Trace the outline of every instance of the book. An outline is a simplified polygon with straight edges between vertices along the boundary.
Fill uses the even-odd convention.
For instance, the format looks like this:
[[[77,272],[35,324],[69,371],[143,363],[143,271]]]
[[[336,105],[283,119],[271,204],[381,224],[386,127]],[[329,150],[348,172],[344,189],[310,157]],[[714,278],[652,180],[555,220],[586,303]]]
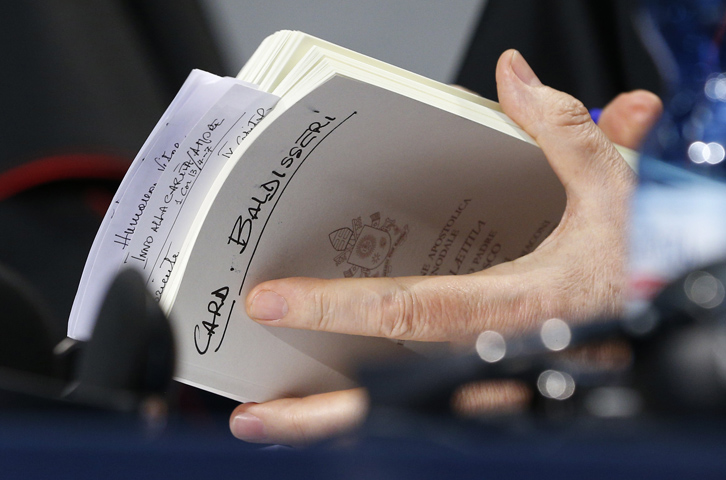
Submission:
[[[565,192],[538,146],[492,102],[299,32],[280,31],[265,39],[235,79],[194,71],[139,152],[115,196],[89,254],[69,322],[69,337],[88,339],[106,287],[121,267],[141,270],[149,288],[171,320],[178,352],[177,380],[242,401],[258,401],[330,391],[355,386],[355,368],[363,362],[426,354],[432,346],[420,343],[270,327],[255,323],[245,315],[245,297],[252,287],[265,280],[293,276],[330,278],[457,274],[472,273],[529,253],[557,226],[565,207]]]

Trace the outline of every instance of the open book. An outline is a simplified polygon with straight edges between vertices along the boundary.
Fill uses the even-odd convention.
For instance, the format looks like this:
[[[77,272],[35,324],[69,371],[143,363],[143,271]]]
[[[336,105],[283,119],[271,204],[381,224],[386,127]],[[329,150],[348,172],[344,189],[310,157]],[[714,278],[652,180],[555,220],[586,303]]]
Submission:
[[[87,339],[107,285],[120,268],[130,266],[142,271],[150,290],[170,316],[178,347],[178,380],[243,401],[261,401],[283,396],[302,395],[354,386],[354,365],[365,360],[420,354],[421,346],[379,339],[266,327],[249,320],[244,309],[246,293],[262,280],[292,276],[341,277],[468,274],[531,252],[557,226],[565,206],[565,193],[538,146],[491,102],[298,32],[282,31],[267,38],[234,80],[194,71],[150,136],[121,185],[90,252],[69,322],[70,337]]]

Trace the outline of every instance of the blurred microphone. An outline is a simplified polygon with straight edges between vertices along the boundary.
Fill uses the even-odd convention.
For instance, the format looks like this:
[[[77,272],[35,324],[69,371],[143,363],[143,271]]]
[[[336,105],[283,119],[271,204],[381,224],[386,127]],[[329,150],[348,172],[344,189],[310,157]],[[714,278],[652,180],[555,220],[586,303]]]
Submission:
[[[0,337],[0,402],[23,404],[36,400],[58,404],[88,406],[127,412],[152,410],[159,411],[165,408],[175,364],[174,342],[168,319],[148,292],[140,274],[132,270],[121,271],[110,287],[97,319],[91,339],[86,342],[79,342],[66,338],[59,342],[53,337],[50,318],[39,306],[38,296],[15,274],[0,267],[0,298],[3,302],[2,322],[5,334]]]
[[[650,307],[631,323],[635,357],[634,368],[634,383],[652,408],[671,414],[726,414],[726,281],[726,263],[719,263],[683,276],[668,286],[655,298]]]
[[[173,377],[175,358],[173,337],[169,323],[158,304],[149,293],[140,274],[131,268],[120,272],[110,287],[99,314],[91,338],[80,354],[77,376],[67,394],[68,398],[83,402],[125,410],[133,409],[147,398],[165,398]]]

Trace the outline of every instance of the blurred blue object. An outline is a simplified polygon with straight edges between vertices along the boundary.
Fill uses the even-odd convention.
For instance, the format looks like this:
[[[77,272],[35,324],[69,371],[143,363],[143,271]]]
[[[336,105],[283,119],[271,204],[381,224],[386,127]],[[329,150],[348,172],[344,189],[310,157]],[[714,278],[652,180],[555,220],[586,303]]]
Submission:
[[[201,420],[175,419],[164,430],[153,435],[133,417],[103,412],[52,409],[52,410],[0,411],[0,475],[4,480],[163,479],[293,478],[297,480],[314,479],[442,479],[522,478],[583,479],[677,478],[722,479],[726,477],[726,444],[721,423],[710,421],[679,428],[644,422],[639,425],[611,422],[568,428],[541,429],[521,426],[508,429],[481,427],[457,428],[456,424],[436,425],[437,436],[432,439],[425,436],[388,438],[362,436],[343,444],[324,445],[301,449],[265,449],[238,441],[230,435],[224,423]],[[416,419],[398,418],[401,422],[410,420],[423,429],[425,424]]]
[[[593,108],[589,110],[592,120],[597,124],[599,121],[600,116],[602,112],[602,109],[598,108]]]
[[[683,273],[726,258],[726,126],[726,57],[724,53],[726,26],[726,1],[720,0],[646,0],[641,29],[668,88],[662,117],[643,144],[639,165],[640,181],[634,200],[632,225],[631,262],[633,298],[645,301],[665,284]]]

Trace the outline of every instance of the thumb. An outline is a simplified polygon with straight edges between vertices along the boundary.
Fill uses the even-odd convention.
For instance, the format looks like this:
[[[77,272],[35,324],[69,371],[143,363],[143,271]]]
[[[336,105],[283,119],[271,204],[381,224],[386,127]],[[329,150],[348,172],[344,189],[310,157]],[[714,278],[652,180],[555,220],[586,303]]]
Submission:
[[[613,185],[629,186],[634,176],[617,151],[604,134],[594,123],[584,105],[572,96],[543,85],[518,51],[510,50],[500,56],[496,71],[499,98],[504,112],[525,130],[539,144],[565,188],[569,203],[575,203],[582,198],[596,198],[610,200],[597,190],[604,190],[611,194],[620,195],[627,194],[628,188],[613,189]]]

